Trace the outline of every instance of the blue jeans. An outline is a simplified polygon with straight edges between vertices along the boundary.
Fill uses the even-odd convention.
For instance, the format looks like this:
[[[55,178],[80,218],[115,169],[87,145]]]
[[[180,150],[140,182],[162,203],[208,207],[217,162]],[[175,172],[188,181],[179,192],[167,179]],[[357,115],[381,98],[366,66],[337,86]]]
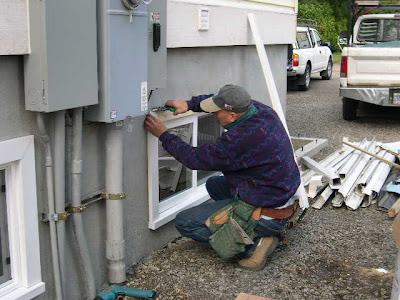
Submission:
[[[209,245],[209,239],[211,233],[205,223],[205,222],[213,213],[235,201],[234,198],[230,191],[228,182],[224,176],[215,176],[209,178],[206,183],[207,190],[211,198],[215,200],[215,202],[207,202],[181,212],[176,216],[175,223],[176,229],[184,236],[200,242],[205,245]],[[273,219],[271,220],[261,219],[260,220],[254,230],[258,237],[262,237],[277,236],[289,220],[285,219],[281,220]]]

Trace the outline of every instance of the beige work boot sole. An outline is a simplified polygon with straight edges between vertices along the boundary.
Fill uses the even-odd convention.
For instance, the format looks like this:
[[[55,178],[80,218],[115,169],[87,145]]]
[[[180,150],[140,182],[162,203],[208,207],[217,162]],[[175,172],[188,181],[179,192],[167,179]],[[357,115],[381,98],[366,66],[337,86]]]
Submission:
[[[265,237],[260,239],[259,243],[251,257],[245,259],[241,259],[238,264],[241,268],[249,270],[262,270],[265,266],[267,261],[267,257],[275,250],[278,245],[279,241],[278,237],[272,236],[274,237]]]

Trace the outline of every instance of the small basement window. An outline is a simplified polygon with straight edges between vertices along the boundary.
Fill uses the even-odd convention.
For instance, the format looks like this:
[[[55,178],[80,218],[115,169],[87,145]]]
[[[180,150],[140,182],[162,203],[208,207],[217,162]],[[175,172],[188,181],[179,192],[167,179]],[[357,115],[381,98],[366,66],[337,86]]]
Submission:
[[[149,228],[154,230],[174,219],[179,212],[190,207],[197,205],[209,199],[205,186],[206,180],[211,176],[218,175],[220,172],[191,170],[185,167],[166,152],[157,138],[148,133],[148,152],[149,212]],[[183,117],[166,120],[164,122],[170,132],[175,134],[187,143],[195,147],[204,143],[213,142],[221,135],[223,129],[212,114],[190,114]]]
[[[0,142],[0,299],[31,299],[45,292],[45,285],[41,279],[37,204],[34,147],[33,136],[19,138]]]
[[[12,279],[11,276],[10,251],[9,245],[8,228],[7,213],[6,192],[7,188],[5,178],[5,169],[0,170],[0,249],[1,247],[0,254],[0,261],[1,259],[0,268],[0,285],[1,285],[8,281]]]

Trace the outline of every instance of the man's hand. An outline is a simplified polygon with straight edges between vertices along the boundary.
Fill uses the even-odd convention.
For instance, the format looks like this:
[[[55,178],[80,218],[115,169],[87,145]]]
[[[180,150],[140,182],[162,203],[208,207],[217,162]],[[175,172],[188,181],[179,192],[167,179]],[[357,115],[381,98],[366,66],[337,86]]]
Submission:
[[[176,111],[172,114],[175,115],[176,115],[184,113],[188,111],[188,105],[186,101],[184,100],[168,100],[165,104],[165,106],[172,106],[176,108]]]
[[[144,122],[144,127],[151,133],[158,138],[166,131],[167,131],[167,128],[162,121],[161,121],[156,117],[152,116],[151,114],[147,114],[146,118]]]

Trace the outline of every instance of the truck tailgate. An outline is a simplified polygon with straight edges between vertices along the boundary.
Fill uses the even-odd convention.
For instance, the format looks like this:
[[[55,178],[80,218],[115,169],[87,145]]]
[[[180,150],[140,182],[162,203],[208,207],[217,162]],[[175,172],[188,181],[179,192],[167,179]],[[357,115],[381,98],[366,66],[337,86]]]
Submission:
[[[362,47],[357,48],[349,47],[347,55],[348,57],[348,74],[347,81],[348,85],[367,86],[383,86],[387,87],[396,86],[400,86],[400,48]]]

